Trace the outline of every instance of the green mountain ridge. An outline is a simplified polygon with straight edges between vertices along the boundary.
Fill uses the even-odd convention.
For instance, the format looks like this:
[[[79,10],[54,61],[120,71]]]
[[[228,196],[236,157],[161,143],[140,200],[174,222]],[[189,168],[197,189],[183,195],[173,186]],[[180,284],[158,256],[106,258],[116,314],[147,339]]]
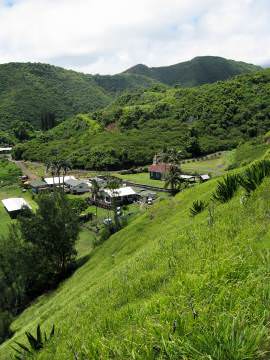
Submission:
[[[15,156],[26,160],[45,161],[51,158],[56,153],[63,158],[69,158],[72,162],[74,167],[90,169],[111,170],[143,165],[151,163],[153,156],[165,146],[176,148],[182,150],[185,157],[194,157],[236,147],[239,143],[263,134],[270,129],[270,69],[255,73],[245,74],[223,82],[219,82],[194,88],[169,88],[160,84],[144,90],[137,90],[122,95],[105,108],[85,116],[100,125],[98,132],[93,133],[87,122],[80,118],[81,123],[78,127],[78,117],[68,119],[60,125],[33,140],[15,148]]]
[[[106,107],[118,96],[127,91],[150,87],[158,83],[172,85],[179,83],[183,86],[194,86],[226,79],[241,73],[259,70],[256,66],[215,57],[205,57],[203,58],[196,58],[189,62],[182,63],[168,67],[154,68],[150,69],[143,65],[138,66],[121,74],[111,75],[89,75],[42,63],[10,63],[0,65],[0,130],[11,128],[15,121],[29,121],[36,129],[40,128],[41,118],[44,113],[54,113],[58,122],[79,113],[86,113]]]
[[[0,129],[8,129],[16,120],[29,122],[37,128],[39,128],[42,114],[48,112],[55,113],[57,122],[60,122],[68,117],[81,112],[90,112],[108,105],[121,92],[141,87],[145,87],[153,85],[154,81],[143,76],[137,75],[123,74],[111,76],[94,76],[81,73],[46,64],[36,63],[9,63],[0,65]]]
[[[124,73],[144,75],[168,85],[175,85],[177,84],[186,87],[191,87],[228,79],[234,76],[244,73],[261,70],[262,67],[238,61],[230,60],[221,57],[211,56],[200,56],[188,61],[169,66],[155,67],[149,67],[143,64],[139,64],[125,71]]]

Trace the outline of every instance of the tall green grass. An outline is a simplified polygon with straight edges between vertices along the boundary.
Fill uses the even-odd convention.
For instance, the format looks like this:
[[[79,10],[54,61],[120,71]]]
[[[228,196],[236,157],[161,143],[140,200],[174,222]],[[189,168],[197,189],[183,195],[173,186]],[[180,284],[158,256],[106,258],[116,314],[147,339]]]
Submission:
[[[59,331],[51,342],[40,352],[36,354],[35,359],[171,359],[225,360],[264,359],[269,358],[270,287],[269,278],[270,254],[270,232],[269,217],[270,211],[269,178],[265,180],[251,195],[245,206],[241,205],[238,196],[233,197],[230,202],[216,206],[212,226],[207,220],[207,211],[190,219],[189,210],[194,200],[209,201],[217,181],[212,181],[187,190],[172,199],[163,200],[95,250],[88,262],[54,292],[43,296],[14,321],[12,328],[16,331],[15,340],[23,343],[25,331],[33,331],[39,322],[48,332],[53,322]],[[13,339],[0,346],[0,359],[11,359]]]

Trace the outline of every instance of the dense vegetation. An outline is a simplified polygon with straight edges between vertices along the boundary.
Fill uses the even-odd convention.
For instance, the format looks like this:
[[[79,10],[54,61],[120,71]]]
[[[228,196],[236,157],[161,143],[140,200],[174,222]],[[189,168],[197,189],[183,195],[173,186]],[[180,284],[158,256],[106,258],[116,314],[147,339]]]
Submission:
[[[15,340],[23,342],[25,331],[33,332],[39,322],[43,329],[49,331],[53,323],[59,330],[55,336],[34,358],[39,359],[87,358],[96,359],[118,358],[123,359],[217,359],[221,360],[266,359],[269,355],[269,321],[270,295],[268,278],[269,274],[269,177],[250,195],[244,205],[240,200],[242,193],[237,194],[230,200],[223,204],[216,203],[211,210],[203,210],[194,217],[190,217],[189,209],[196,200],[209,203],[218,183],[214,180],[179,193],[175,198],[161,201],[131,224],[116,234],[94,251],[89,261],[58,289],[52,294],[44,296],[14,321],[11,329],[17,329],[16,337],[0,347],[0,358],[9,359],[13,351],[11,347]]]
[[[103,107],[111,102],[116,95],[125,90],[152,85],[154,80],[138,75],[130,75],[126,74],[113,76],[92,76],[67,70],[46,64],[34,63],[10,63],[0,65],[0,129],[5,129],[10,128],[15,121],[24,121],[31,122],[36,128],[40,128],[45,114],[50,113],[54,114],[57,122],[61,121],[72,115],[82,112],[88,112]]]
[[[90,115],[80,115],[64,122],[56,128],[44,133],[36,139],[16,148],[15,153],[16,157],[33,160],[44,160],[54,156],[57,151],[62,158],[70,158],[75,167],[101,169],[114,169],[151,163],[154,154],[165,146],[181,149],[184,157],[192,157],[233,148],[249,139],[253,139],[269,130],[270,126],[270,70],[264,70],[257,73],[242,75],[231,80],[189,89],[179,88],[172,89],[161,85],[154,86],[145,90],[137,90],[120,96],[109,106]]]
[[[54,191],[53,194],[46,194],[40,195],[37,199],[38,210],[34,213],[27,209],[18,217],[18,221],[11,225],[8,236],[0,236],[0,291],[1,295],[0,302],[0,343],[11,334],[9,327],[12,318],[17,315],[38,295],[56,286],[66,275],[71,267],[74,263],[76,253],[75,246],[75,242],[78,236],[79,228],[78,216],[72,207],[72,203],[63,195],[62,191]]]
[[[145,65],[139,64],[125,71],[125,73],[143,75],[161,82],[168,85],[174,85],[178,84],[185,87],[188,87],[200,85],[228,79],[233,76],[248,72],[257,71],[261,69],[260,67],[254,65],[213,56],[205,56],[201,57],[197,57],[189,61],[184,62],[169,66],[157,67],[152,67],[150,68]]]
[[[10,184],[17,182],[18,178],[21,174],[21,172],[19,168],[14,164],[10,162],[6,159],[2,158],[0,158],[0,187],[3,187]]]

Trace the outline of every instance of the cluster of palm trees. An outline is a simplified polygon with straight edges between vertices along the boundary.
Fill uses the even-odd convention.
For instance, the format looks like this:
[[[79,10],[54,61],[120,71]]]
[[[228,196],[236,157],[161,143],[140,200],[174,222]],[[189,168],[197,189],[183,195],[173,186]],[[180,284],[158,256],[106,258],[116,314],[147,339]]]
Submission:
[[[169,170],[166,175],[164,188],[168,189],[169,188],[173,196],[177,194],[182,188],[186,187],[186,182],[182,179],[181,175],[182,173],[180,165],[180,163],[183,158],[183,153],[173,148],[171,149],[165,149],[160,153],[157,156],[157,160],[158,162],[162,162],[166,164],[168,164]]]
[[[48,172],[52,175],[54,187],[55,189],[55,179],[56,177],[60,179],[61,175],[63,177],[63,181],[62,185],[64,190],[64,181],[65,177],[70,169],[71,171],[72,166],[69,160],[56,159],[48,162],[47,161],[46,168],[46,172]],[[60,183],[56,184],[59,185],[59,184]]]

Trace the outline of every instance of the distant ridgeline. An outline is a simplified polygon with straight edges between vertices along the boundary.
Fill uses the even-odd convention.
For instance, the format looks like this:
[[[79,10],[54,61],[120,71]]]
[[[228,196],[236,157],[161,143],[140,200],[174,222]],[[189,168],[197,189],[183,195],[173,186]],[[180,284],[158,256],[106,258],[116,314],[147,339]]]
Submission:
[[[124,168],[151,163],[153,155],[165,146],[182,149],[184,156],[191,157],[236,147],[240,142],[259,136],[270,129],[270,68],[258,72],[238,76],[230,80],[193,88],[169,88],[164,85],[155,85],[150,88],[137,90],[121,95],[112,103],[104,109],[93,112],[89,115],[80,115],[70,118],[54,128],[42,134],[32,141],[16,146],[14,154],[19,158],[44,161],[57,154],[61,157],[70,159],[75,167],[101,169],[115,169]]]
[[[0,65],[0,130],[11,128],[15,121],[26,121],[31,123],[36,129],[40,128],[47,114],[54,114],[50,116],[55,118],[56,122],[60,122],[70,116],[83,112],[89,112],[103,107],[107,105],[119,94],[124,91],[140,87],[146,87],[151,86],[157,82],[150,78],[134,74],[122,74],[111,76],[96,76],[88,75],[45,64],[35,63],[10,63]]]
[[[136,66],[121,74],[113,75],[88,75],[46,64],[36,63],[12,63],[0,65],[0,130],[10,129],[16,121],[29,122],[37,129],[47,129],[48,113],[50,118],[49,123],[58,123],[78,113],[88,113],[103,108],[109,104],[119,95],[126,91],[152,86],[158,83],[163,83],[169,85],[179,84],[186,87],[199,85],[227,79],[239,74],[260,70],[257,66],[216,57],[207,56],[196,58],[190,61],[167,67],[149,68],[143,65]],[[47,119],[45,125],[43,119]]]
[[[255,65],[214,56],[203,56],[201,57],[197,57],[189,61],[184,62],[169,66],[157,67],[149,67],[143,64],[139,64],[125,71],[124,73],[132,74],[143,75],[168,85],[180,85],[184,87],[191,87],[228,79],[233,76],[249,72],[262,70],[261,66],[255,66]]]

